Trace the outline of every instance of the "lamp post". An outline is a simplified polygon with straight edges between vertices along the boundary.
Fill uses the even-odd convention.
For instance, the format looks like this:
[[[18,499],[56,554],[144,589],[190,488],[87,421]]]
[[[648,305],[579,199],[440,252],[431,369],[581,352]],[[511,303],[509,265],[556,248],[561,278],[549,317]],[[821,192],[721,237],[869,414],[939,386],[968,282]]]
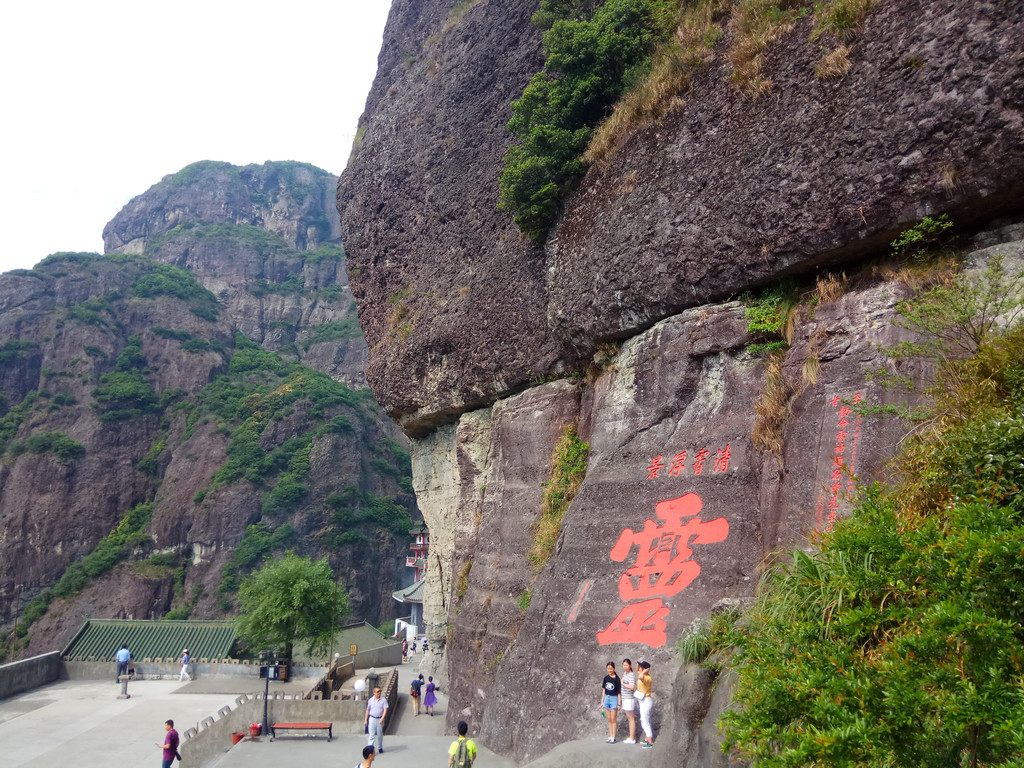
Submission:
[[[259,657],[261,662],[261,674],[265,679],[265,691],[263,711],[262,730],[263,735],[269,733],[268,714],[268,705],[269,687],[270,671],[274,658],[274,652],[270,650],[264,650],[259,653]]]

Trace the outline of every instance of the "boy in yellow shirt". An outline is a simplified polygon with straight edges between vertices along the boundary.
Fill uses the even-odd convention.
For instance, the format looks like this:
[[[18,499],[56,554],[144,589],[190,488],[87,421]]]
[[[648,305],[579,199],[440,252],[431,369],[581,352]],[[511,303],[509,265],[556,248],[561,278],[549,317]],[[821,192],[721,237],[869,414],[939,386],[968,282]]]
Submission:
[[[449,749],[449,755],[448,768],[471,768],[477,754],[477,747],[473,740],[467,738],[468,728],[468,724],[464,721],[460,721],[457,726],[458,739],[452,743]]]

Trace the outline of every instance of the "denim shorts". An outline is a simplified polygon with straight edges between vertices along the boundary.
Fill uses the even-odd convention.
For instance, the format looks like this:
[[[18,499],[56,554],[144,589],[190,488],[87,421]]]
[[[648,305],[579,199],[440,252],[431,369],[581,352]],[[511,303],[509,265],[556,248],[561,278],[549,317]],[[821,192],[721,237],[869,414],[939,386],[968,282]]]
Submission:
[[[604,709],[618,709],[618,696],[606,694],[604,697]]]

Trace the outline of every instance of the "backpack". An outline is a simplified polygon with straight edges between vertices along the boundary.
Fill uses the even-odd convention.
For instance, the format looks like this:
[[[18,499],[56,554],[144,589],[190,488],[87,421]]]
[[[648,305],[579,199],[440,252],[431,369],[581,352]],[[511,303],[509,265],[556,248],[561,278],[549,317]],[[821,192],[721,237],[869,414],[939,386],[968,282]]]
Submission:
[[[470,768],[472,764],[469,756],[468,747],[468,739],[459,739],[457,750],[454,757],[453,768]]]

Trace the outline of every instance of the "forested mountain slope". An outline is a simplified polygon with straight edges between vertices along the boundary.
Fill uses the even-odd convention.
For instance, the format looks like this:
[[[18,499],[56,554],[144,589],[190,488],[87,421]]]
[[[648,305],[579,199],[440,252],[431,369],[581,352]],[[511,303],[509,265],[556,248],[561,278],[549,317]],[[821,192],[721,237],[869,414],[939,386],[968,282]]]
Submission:
[[[227,205],[240,205],[236,188],[221,182],[255,175],[276,180],[277,228],[296,232],[287,217],[331,220],[333,212],[322,203],[332,178],[309,165],[284,164],[242,168],[202,162],[168,178],[128,205],[107,230],[146,231],[132,253],[52,255],[32,269],[0,275],[0,616],[9,627],[20,587],[20,654],[60,648],[85,617],[217,617],[233,614],[238,581],[267,555],[289,549],[318,558],[326,555],[349,594],[354,615],[378,624],[394,615],[390,592],[406,583],[404,563],[411,518],[417,515],[411,490],[409,458],[392,425],[360,382],[365,346],[353,316],[340,244],[325,241],[338,224],[312,227],[326,238],[299,250],[260,222],[217,221]],[[135,221],[141,210],[158,223]],[[173,214],[165,192],[173,185]]]

